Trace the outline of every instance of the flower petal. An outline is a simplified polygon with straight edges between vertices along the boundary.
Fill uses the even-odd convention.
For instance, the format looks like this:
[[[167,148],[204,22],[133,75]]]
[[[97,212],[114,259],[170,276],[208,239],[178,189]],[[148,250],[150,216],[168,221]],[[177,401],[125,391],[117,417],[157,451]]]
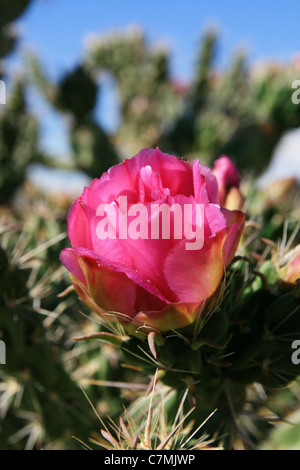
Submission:
[[[169,188],[171,195],[181,194],[189,196],[193,194],[193,178],[191,165],[187,162],[180,160],[175,156],[164,154],[158,149],[144,149],[131,159],[127,159],[111,168],[98,179],[94,180],[89,188],[85,188],[82,198],[83,203],[96,210],[101,203],[110,203],[121,195],[127,197],[129,203],[137,203],[139,200],[139,176],[141,168],[148,166],[155,172],[159,174],[163,188]]]
[[[67,220],[68,226],[68,232],[70,241],[73,246],[83,246],[90,249],[92,248],[91,233],[89,223],[89,219],[87,216],[87,211],[89,211],[82,202],[79,197],[72,205],[69,211]]]
[[[231,260],[234,254],[238,244],[242,228],[240,222],[224,228],[206,240],[202,249],[193,251],[186,251],[184,240],[177,245],[167,258],[164,267],[164,273],[170,287],[178,297],[179,302],[196,303],[200,303],[210,297],[218,287],[224,274],[226,267]],[[243,215],[237,216],[242,220]]]
[[[193,166],[193,179],[194,191],[195,199],[197,203],[207,203],[209,202],[215,204],[219,204],[218,195],[218,184],[215,175],[211,172],[210,168],[200,163],[198,159],[195,159]]]
[[[102,305],[102,295],[110,297],[113,302],[115,297],[114,288],[118,287],[121,296],[126,296],[126,289],[129,288],[129,293],[132,292],[132,286],[135,286],[143,297],[141,302],[145,302],[148,294],[156,298],[155,302],[161,306],[170,303],[149,279],[144,278],[138,270],[133,269],[125,264],[111,261],[99,256],[92,252],[83,248],[78,247],[73,249],[66,249],[62,254],[62,261],[75,277],[87,286],[88,290],[95,301],[99,300],[99,305]],[[120,280],[120,284],[111,282],[110,284],[100,280],[105,273],[111,277],[115,275],[116,281]],[[97,276],[98,270],[101,274],[98,280]],[[132,310],[135,314],[137,310]],[[102,288],[105,291],[103,295]],[[137,308],[141,308],[139,304]]]
[[[74,249],[70,248],[65,248],[60,254],[60,260],[71,274],[82,283],[86,285],[87,285],[85,277],[81,267],[80,266],[78,261],[78,257]]]
[[[218,184],[218,196],[220,205],[224,207],[226,202],[226,198],[229,191],[232,187],[239,188],[240,186],[240,175],[237,168],[228,156],[223,155],[215,161],[214,166],[212,172],[215,176],[217,180]]]
[[[136,325],[151,327],[159,331],[166,331],[183,328],[195,322],[202,311],[202,306],[204,302],[199,303],[179,303],[170,305],[159,311],[141,311],[133,320]]]

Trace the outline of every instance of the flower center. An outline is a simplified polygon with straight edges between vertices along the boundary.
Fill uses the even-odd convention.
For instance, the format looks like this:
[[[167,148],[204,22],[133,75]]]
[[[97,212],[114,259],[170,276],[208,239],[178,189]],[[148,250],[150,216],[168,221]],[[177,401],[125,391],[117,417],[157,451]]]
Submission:
[[[147,165],[140,170],[139,177],[139,202],[143,203],[146,202],[150,202],[162,199],[171,194],[169,188],[164,188],[162,184],[161,178],[159,173],[153,171],[151,167]]]

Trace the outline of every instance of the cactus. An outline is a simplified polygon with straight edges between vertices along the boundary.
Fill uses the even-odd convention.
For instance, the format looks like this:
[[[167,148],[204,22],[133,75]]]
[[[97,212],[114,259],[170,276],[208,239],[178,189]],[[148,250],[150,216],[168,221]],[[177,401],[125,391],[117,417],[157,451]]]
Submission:
[[[246,53],[238,49],[223,72],[216,70],[214,62],[216,57],[219,40],[217,33],[209,30],[204,34],[195,58],[196,65],[193,77],[187,86],[180,86],[172,76],[170,70],[170,54],[166,48],[156,48],[147,42],[145,35],[138,29],[98,36],[94,35],[88,43],[82,63],[64,76],[59,83],[52,83],[47,77],[37,59],[32,57],[30,61],[30,68],[36,84],[54,107],[71,117],[70,135],[75,165],[94,178],[118,160],[133,154],[142,148],[158,146],[165,152],[194,158],[195,154],[209,165],[221,154],[229,154],[240,170],[257,176],[266,169],[271,160],[275,148],[286,131],[299,125],[299,107],[292,103],[292,83],[297,73],[297,64],[293,63],[283,66],[279,64],[267,64],[261,68],[249,66]],[[95,97],[99,85],[95,80],[96,76],[111,75],[115,83],[120,115],[118,127],[111,136],[106,134],[93,115],[95,108]],[[53,159],[52,165],[62,166],[62,162]],[[98,152],[100,144],[103,152]]]
[[[0,119],[0,340],[5,342],[7,363],[0,366],[0,448],[9,449],[99,448],[113,450],[179,450],[179,444],[186,450],[205,448],[259,448],[272,446],[273,426],[297,405],[300,367],[292,362],[292,342],[299,337],[299,187],[294,179],[279,182],[265,191],[258,190],[252,180],[245,185],[248,220],[238,254],[229,266],[219,288],[204,306],[199,320],[183,329],[159,332],[154,329],[127,328],[115,321],[101,321],[79,300],[58,260],[60,251],[66,247],[66,217],[71,201],[65,196],[48,197],[25,183],[28,165],[36,161],[61,168],[65,162],[42,155],[38,147],[38,122],[27,111],[25,82],[15,81]],[[168,51],[151,47],[141,32],[125,33],[93,39],[82,62],[55,83],[49,81],[38,61],[32,58],[31,67],[36,83],[53,108],[68,117],[72,157],[70,168],[80,169],[91,177],[98,177],[121,158],[146,144],[189,157],[196,155],[209,162],[223,152],[229,153],[240,169],[257,176],[268,164],[276,144],[287,129],[298,125],[300,108],[291,103],[291,85],[295,66],[268,66],[256,73],[248,68],[246,54],[238,53],[224,72],[217,74],[213,62],[218,37],[209,31],[201,43],[194,77],[190,86],[181,88],[170,76]],[[108,135],[96,120],[95,112],[100,86],[96,79],[98,72],[108,72],[114,77],[119,95],[121,120],[115,135]],[[10,52],[15,41],[7,28],[31,2],[0,2],[1,58]]]
[[[45,165],[57,168],[63,168],[69,170],[79,169],[92,178],[98,177],[105,171],[118,162],[118,156],[110,137],[96,120],[95,111],[99,91],[99,87],[93,75],[84,64],[77,66],[72,70],[63,75],[61,79],[56,83],[52,83],[45,74],[42,66],[35,57],[29,56],[29,66],[34,82],[38,87],[50,104],[57,111],[66,115],[70,123],[69,130],[69,137],[71,148],[71,161],[63,162],[54,155],[50,156],[42,155],[41,160]]]
[[[165,151],[190,156],[198,155],[209,165],[221,154],[229,154],[240,170],[256,176],[263,172],[269,164],[276,146],[285,132],[299,125],[299,107],[292,104],[292,83],[297,73],[297,63],[292,63],[284,66],[280,64],[267,64],[258,68],[248,66],[246,53],[238,51],[225,71],[219,71],[214,68],[213,60],[216,54],[217,34],[213,31],[208,31],[204,36],[198,52],[196,52],[197,64],[189,89],[184,98],[184,105],[180,114],[166,130],[161,137],[159,144]]]
[[[1,140],[0,149],[0,205],[5,202],[11,200],[16,191],[24,182],[27,176],[27,171],[29,165],[38,161],[38,124],[35,118],[26,111],[25,98],[25,87],[23,83],[17,82],[14,86],[4,112],[0,117],[0,136]]]
[[[157,145],[160,135],[176,115],[179,98],[173,86],[170,74],[169,57],[168,51],[162,47],[151,47],[141,30],[131,30],[115,34],[109,34],[103,37],[93,37],[88,44],[85,62],[88,68],[94,72],[111,74],[115,81],[119,100],[120,116],[120,124],[116,137],[116,145],[123,157],[133,153],[144,147]]]
[[[88,383],[91,373],[94,380],[115,381],[120,375],[118,357],[108,346],[99,351],[98,345],[75,343],[72,338],[91,328],[83,315],[78,314],[78,301],[72,293],[67,300],[57,298],[68,286],[68,282],[58,262],[58,253],[64,245],[66,234],[63,230],[66,216],[65,200],[61,198],[48,199],[30,187],[23,191],[21,200],[13,214],[1,207],[0,220],[0,338],[6,345],[6,364],[0,365],[0,449],[77,449],[81,446],[72,436],[83,440],[97,424],[97,418],[83,392],[83,388],[99,406],[99,413],[106,419],[106,413],[114,417],[122,412],[119,390],[96,387]]]
[[[37,161],[38,155],[37,147],[38,133],[38,124],[35,118],[28,112],[25,97],[25,86],[24,76],[12,81],[11,90],[9,97],[6,96],[8,88],[7,84],[10,79],[5,73],[5,58],[13,51],[17,44],[18,38],[13,29],[13,22],[30,6],[31,0],[15,0],[8,2],[1,0],[0,3],[0,78],[5,82],[5,100],[2,101],[2,96],[1,94],[0,113],[0,204],[10,201],[18,187],[25,181],[28,165]]]
[[[150,331],[146,328],[122,328],[118,322],[104,321],[99,332],[91,336],[90,340],[97,339],[110,342],[121,355],[124,363],[148,377],[171,394],[172,398],[165,403],[165,411],[171,423],[181,403],[191,433],[196,432],[199,426],[215,446],[227,449],[235,448],[237,442],[247,449],[259,449],[262,434],[265,438],[272,429],[272,422],[278,420],[285,412],[284,406],[273,415],[277,397],[299,378],[299,366],[292,362],[292,343],[298,338],[300,329],[299,310],[299,288],[293,277],[287,277],[288,269],[300,249],[295,243],[298,234],[296,229],[289,239],[286,235],[278,244],[261,237],[260,226],[249,219],[239,252],[228,269],[223,284],[207,305],[196,323],[182,329],[166,332]],[[97,443],[107,449],[131,449],[135,442],[143,446],[143,438],[137,439],[131,434],[131,446],[115,438],[125,432],[122,424],[120,433],[104,430]],[[269,419],[260,415],[260,407],[269,407]],[[266,224],[270,223],[268,219],[269,201],[261,215],[266,215]],[[266,398],[263,402],[258,386]],[[136,399],[132,406],[138,406]],[[250,206],[254,212],[255,205]],[[273,204],[278,203],[275,197]],[[295,273],[295,261],[293,267]]]
[[[13,51],[16,46],[18,39],[17,35],[13,29],[13,24],[15,20],[24,13],[24,12],[29,6],[32,0],[13,0],[7,3],[5,0],[1,0],[0,5],[0,59],[2,59]],[[3,72],[0,68],[0,77]]]

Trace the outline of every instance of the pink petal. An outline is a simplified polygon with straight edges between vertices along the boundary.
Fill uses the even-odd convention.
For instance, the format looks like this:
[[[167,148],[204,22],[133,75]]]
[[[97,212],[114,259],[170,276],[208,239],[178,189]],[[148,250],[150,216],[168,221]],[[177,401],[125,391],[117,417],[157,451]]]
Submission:
[[[69,211],[67,222],[68,224],[68,232],[70,241],[73,246],[83,246],[87,248],[92,248],[91,235],[89,223],[90,218],[87,215],[88,207],[87,210],[85,206],[79,197],[72,205]]]
[[[204,203],[208,202],[218,204],[218,185],[217,180],[215,176],[210,169],[210,168],[202,164],[196,159],[193,165],[193,179],[194,191],[195,199],[197,203]]]
[[[123,266],[107,264],[88,251],[83,249],[65,249],[61,254],[61,260],[71,274],[72,282],[77,292],[82,299],[92,310],[101,315],[107,312],[116,312],[120,321],[125,321],[135,316],[140,310],[152,308],[157,309],[164,309],[167,303],[156,289],[151,283],[141,277],[138,272],[133,272]],[[140,286],[146,286],[146,290]],[[122,270],[126,270],[126,274]]]
[[[179,303],[170,305],[159,311],[151,310],[153,311],[142,311],[135,316],[133,320],[135,324],[142,326],[147,326],[155,329],[159,331],[168,331],[183,328],[195,322],[202,311],[203,302],[194,304],[192,303]]]
[[[289,265],[286,275],[285,274],[284,280],[288,283],[292,284],[296,283],[299,278],[300,280],[300,255],[297,255],[292,261]]]
[[[245,219],[245,214],[240,211],[231,211],[226,209],[222,209],[222,212],[225,217],[226,221],[226,225],[230,228],[227,238],[224,245],[224,257],[226,266],[231,262],[234,256],[239,244],[242,233],[244,229]]]
[[[98,179],[94,180],[89,188],[85,188],[82,198],[84,203],[95,210],[102,203],[110,203],[120,195],[127,196],[129,203],[134,203],[139,201],[139,177],[140,171],[143,167],[150,166],[154,172],[160,175],[163,188],[169,188],[171,195],[180,194],[189,195],[193,194],[193,179],[191,167],[189,163],[178,159],[177,157],[163,153],[158,149],[145,149],[138,153],[135,157],[125,160],[121,163],[111,168]]]
[[[228,192],[233,187],[239,188],[240,184],[240,175],[237,168],[228,156],[223,155],[215,161],[214,166],[212,171],[215,176],[217,180],[219,189],[218,194],[220,205],[224,206]]]
[[[240,222],[244,214],[242,214],[239,222],[231,226],[225,227],[209,238],[205,240],[205,244],[201,250],[187,251],[185,245],[184,241],[177,245],[167,258],[164,267],[164,273],[170,287],[178,297],[179,302],[196,303],[200,303],[209,298],[217,289],[221,281],[228,263],[231,260],[237,246],[242,228]]]
[[[103,268],[108,268],[118,273],[126,275],[128,279],[138,286],[139,286],[165,303],[168,303],[168,301],[163,295],[159,289],[148,279],[143,276],[137,269],[134,269],[124,263],[113,260],[108,259],[83,248],[73,248],[77,256],[79,264],[83,270],[86,279],[92,279],[89,272],[90,271],[86,268],[90,266],[92,271],[100,270]],[[95,289],[97,286],[92,283]]]
[[[93,251],[105,259],[110,263],[120,263],[135,271],[137,271],[160,291],[164,297],[170,301],[175,301],[177,300],[173,293],[170,289],[162,271],[162,264],[167,255],[180,240],[172,239],[173,231],[173,226],[171,226],[170,233],[171,237],[167,239],[161,239],[162,233],[159,234],[160,238],[156,239],[152,238],[151,231],[151,225],[153,225],[159,214],[155,217],[151,217],[151,203],[145,203],[144,206],[146,208],[148,220],[145,221],[148,228],[148,238],[144,239],[140,238],[135,240],[131,238],[127,231],[127,239],[119,239],[118,229],[116,239],[109,239],[101,240],[97,234],[97,224],[100,219],[90,212],[88,215],[92,241]],[[165,203],[170,205],[174,202],[180,203],[182,196],[177,198],[167,198],[159,201],[160,204]],[[128,228],[132,220],[136,217],[128,217]]]
[[[86,280],[83,272],[81,267],[80,266],[78,261],[78,257],[74,249],[70,248],[65,248],[60,254],[60,259],[61,261],[70,273],[77,279],[81,282],[86,285]]]
[[[163,188],[161,180],[160,174],[156,172],[148,165],[144,167],[140,170],[139,179],[139,201],[142,203],[162,199],[170,194],[170,190],[167,188]]]

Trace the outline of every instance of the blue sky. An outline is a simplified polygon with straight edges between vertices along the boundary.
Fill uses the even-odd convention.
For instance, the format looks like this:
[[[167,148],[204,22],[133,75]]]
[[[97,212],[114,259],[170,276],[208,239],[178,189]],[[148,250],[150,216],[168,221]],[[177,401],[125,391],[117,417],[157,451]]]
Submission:
[[[251,62],[266,60],[288,61],[300,51],[299,32],[300,4],[299,0],[184,0],[108,0],[34,0],[33,4],[19,22],[18,26],[22,38],[20,52],[30,49],[35,51],[51,76],[55,78],[61,75],[79,61],[84,51],[84,38],[90,33],[104,34],[116,29],[123,29],[131,25],[137,25],[142,28],[151,44],[163,42],[169,45],[171,53],[171,69],[174,76],[187,81],[192,76],[196,49],[202,34],[208,26],[213,25],[218,28],[220,36],[217,62],[218,66],[226,66],[238,46],[246,48]],[[59,116],[53,116],[42,103],[37,100],[36,105],[40,114],[44,116],[42,140],[45,147],[52,151],[66,152],[69,144],[65,139],[64,123]],[[110,129],[115,125],[117,113],[112,91],[108,84],[101,96],[99,115],[103,125]]]
[[[140,25],[144,30],[150,42],[164,41],[170,44],[172,53],[172,70],[176,76],[187,78],[192,74],[195,50],[205,26],[215,24],[220,29],[220,48],[219,61],[224,65],[238,45],[245,45],[248,49],[252,60],[271,58],[286,60],[300,50],[299,35],[300,0],[184,0],[111,0],[107,1],[97,0],[35,0],[20,23],[24,47],[32,46],[40,55],[52,73],[62,73],[64,69],[76,63],[83,50],[83,39],[90,31],[102,34],[117,28],[121,29],[131,24]]]

